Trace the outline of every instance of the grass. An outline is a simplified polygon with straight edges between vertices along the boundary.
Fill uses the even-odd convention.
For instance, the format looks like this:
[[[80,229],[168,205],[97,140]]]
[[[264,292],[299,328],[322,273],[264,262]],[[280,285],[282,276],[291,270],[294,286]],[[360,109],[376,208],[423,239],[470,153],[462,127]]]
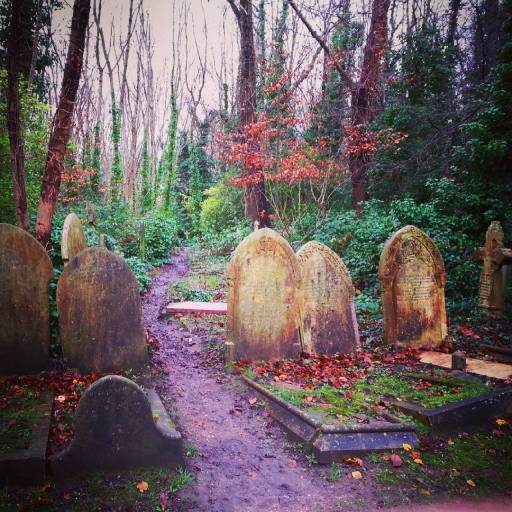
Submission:
[[[39,400],[39,394],[27,387],[18,386],[18,391],[20,394],[1,397],[2,408],[0,408],[0,453],[4,454],[16,452],[28,448],[33,424],[36,418],[36,411]]]

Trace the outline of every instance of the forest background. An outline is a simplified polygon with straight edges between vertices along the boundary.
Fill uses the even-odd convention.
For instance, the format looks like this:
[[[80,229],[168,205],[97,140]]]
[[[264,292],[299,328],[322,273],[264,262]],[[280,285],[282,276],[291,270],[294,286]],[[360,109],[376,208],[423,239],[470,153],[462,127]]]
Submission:
[[[108,247],[124,256],[136,275],[142,292],[149,285],[152,266],[164,263],[170,251],[185,243],[199,243],[212,253],[228,255],[257,222],[261,226],[272,225],[296,247],[313,238],[329,245],[344,259],[355,281],[359,314],[379,315],[378,259],[386,238],[402,226],[413,223],[431,236],[443,254],[447,271],[447,306],[453,315],[475,314],[479,270],[471,254],[482,244],[490,221],[500,220],[505,230],[505,246],[511,242],[512,154],[512,2],[508,0],[381,0],[365,1],[335,0],[124,0],[75,0],[73,6],[61,0],[2,0],[0,10],[0,221],[16,224],[34,233],[52,255],[57,279],[60,272],[60,237],[64,217],[72,210],[84,220],[89,244],[97,246],[100,233],[106,234]],[[154,26],[168,28],[165,38],[155,37]],[[87,224],[94,210],[95,223]]]

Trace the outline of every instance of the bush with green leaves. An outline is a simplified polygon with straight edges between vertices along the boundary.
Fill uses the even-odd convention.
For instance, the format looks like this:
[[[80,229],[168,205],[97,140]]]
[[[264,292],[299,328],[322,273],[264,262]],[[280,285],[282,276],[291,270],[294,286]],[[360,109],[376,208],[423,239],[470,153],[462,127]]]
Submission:
[[[362,216],[358,219],[354,211],[331,212],[326,222],[317,232],[314,238],[328,245],[341,255],[349,270],[356,286],[362,290],[372,289],[378,282],[378,263],[385,242],[394,232],[406,225],[415,225],[432,238],[443,255],[447,276],[446,293],[449,309],[470,310],[475,306],[480,268],[480,264],[472,258],[473,251],[484,242],[485,232],[491,220],[501,220],[506,232],[512,236],[512,228],[505,203],[501,201],[499,194],[489,194],[487,188],[476,183],[470,185],[443,178],[428,181],[427,186],[431,194],[430,201],[421,204],[409,198],[395,200],[388,203],[380,200],[370,200],[365,203]]]
[[[213,255],[230,255],[236,248],[239,243],[247,236],[251,233],[251,227],[249,226],[247,221],[241,221],[236,225],[221,231],[205,231],[202,235],[202,243],[208,252]]]

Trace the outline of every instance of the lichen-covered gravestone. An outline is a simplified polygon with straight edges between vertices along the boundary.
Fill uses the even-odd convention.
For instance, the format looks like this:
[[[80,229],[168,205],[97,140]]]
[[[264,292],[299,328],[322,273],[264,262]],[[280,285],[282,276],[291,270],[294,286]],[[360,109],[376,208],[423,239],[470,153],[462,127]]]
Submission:
[[[407,226],[394,233],[386,243],[380,258],[379,271],[382,292],[384,319],[384,337],[386,342],[402,346],[436,346],[442,343],[447,334],[444,288],[446,279],[443,259],[438,249],[429,237],[419,229],[413,226]]]
[[[159,466],[174,467],[183,464],[182,445],[181,436],[174,428],[156,392],[150,392],[147,396],[141,388],[129,379],[119,376],[109,375],[98,380],[88,388],[80,400],[75,416],[75,432],[71,445],[50,459],[51,472],[59,479],[78,473],[101,470],[111,470],[142,466]]]
[[[298,252],[297,257],[302,278],[301,325],[302,348],[306,352],[313,354],[322,354],[349,353],[355,351],[359,346],[359,334],[353,299],[354,289],[350,275],[345,265],[339,256],[326,246],[316,241],[306,243]]]
[[[82,224],[79,218],[74,213],[70,213],[66,218],[63,225],[61,241],[61,256],[65,265],[77,254],[87,248],[87,242],[84,233]]]
[[[502,269],[506,264],[512,263],[512,250],[504,247],[503,244],[504,233],[499,221],[494,221],[490,225],[486,233],[485,245],[477,250],[474,255],[477,260],[482,260],[483,265],[480,277],[479,294],[478,304],[492,315],[500,317],[504,306],[505,278]]]
[[[53,274],[51,262],[46,252],[36,239],[20,228],[7,224],[0,224],[0,375],[35,373],[47,367],[49,363],[50,332],[49,319],[48,286]]]
[[[140,295],[134,274],[123,259],[104,248],[92,247],[81,252],[68,263],[61,276],[57,288],[57,303],[63,355],[68,365],[85,372],[106,372],[138,367],[144,363],[146,355],[146,346],[142,320]]]
[[[286,240],[270,228],[263,228],[254,232],[242,241],[234,252],[229,267],[229,285],[227,315],[227,328],[226,357],[228,361],[237,360],[273,360],[298,357],[300,353],[300,341],[298,331],[300,275],[296,257],[293,250]]]

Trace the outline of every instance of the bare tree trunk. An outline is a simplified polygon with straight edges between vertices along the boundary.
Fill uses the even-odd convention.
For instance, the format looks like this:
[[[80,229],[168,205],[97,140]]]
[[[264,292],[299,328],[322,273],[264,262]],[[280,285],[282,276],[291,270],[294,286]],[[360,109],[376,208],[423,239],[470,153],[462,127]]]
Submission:
[[[36,237],[45,248],[49,248],[53,214],[59,191],[64,163],[66,148],[71,132],[76,97],[82,70],[84,47],[90,8],[90,0],[75,0],[74,4],[69,45],[58,106],[53,120],[52,131],[48,147],[48,151],[36,221]]]
[[[359,82],[355,85],[352,95],[352,126],[368,128],[369,124],[374,121],[381,101],[382,93],[381,74],[382,76],[382,59],[384,48],[387,42],[387,17],[390,4],[390,0],[373,0],[370,28],[364,51]],[[361,203],[367,199],[367,173],[371,159],[365,152],[357,151],[351,159],[350,164],[352,188],[352,207],[356,212],[361,212]]]
[[[239,99],[240,128],[243,129],[256,121],[256,64],[253,29],[252,0],[240,0],[238,7],[233,0],[228,0],[237,20],[240,32],[240,58]],[[262,181],[256,184],[247,186],[245,193],[245,206],[246,216],[253,222],[258,221],[261,227],[270,226],[270,220],[268,214],[268,206],[265,191],[265,183]],[[249,175],[255,172],[255,169],[245,169],[245,174]],[[254,147],[250,150],[258,149]]]
[[[26,21],[30,13],[31,0],[20,0],[12,2],[12,11],[8,47],[8,61],[7,122],[7,126],[9,135],[14,198],[16,210],[17,223],[23,229],[29,231],[29,222],[25,178],[25,161],[20,114],[20,102],[19,83],[20,71],[29,67],[30,57],[25,50],[27,36],[30,37],[30,30],[27,30]]]

